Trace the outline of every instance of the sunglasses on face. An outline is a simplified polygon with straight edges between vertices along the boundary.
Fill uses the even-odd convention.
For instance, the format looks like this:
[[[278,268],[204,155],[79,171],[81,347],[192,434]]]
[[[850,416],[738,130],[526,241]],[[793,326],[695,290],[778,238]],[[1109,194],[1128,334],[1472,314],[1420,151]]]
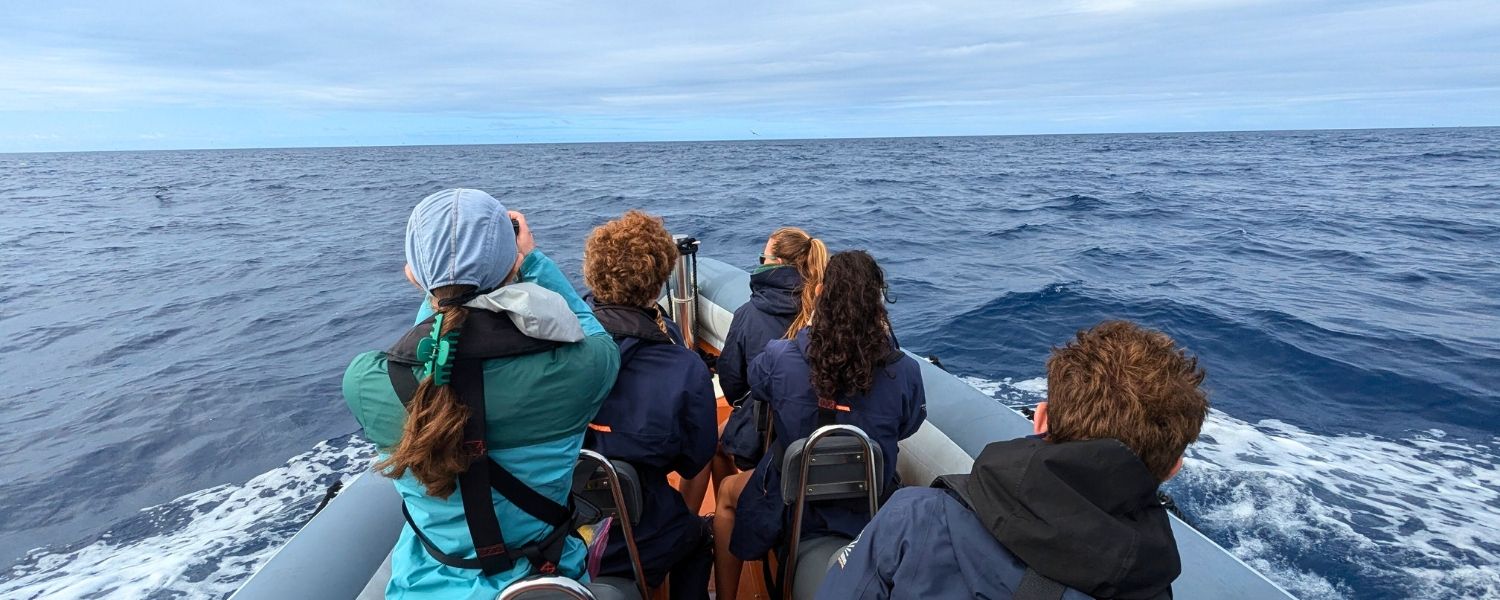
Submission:
[[[759,265],[765,265],[768,260],[776,259],[775,255],[767,255],[761,254],[763,255],[759,255]]]

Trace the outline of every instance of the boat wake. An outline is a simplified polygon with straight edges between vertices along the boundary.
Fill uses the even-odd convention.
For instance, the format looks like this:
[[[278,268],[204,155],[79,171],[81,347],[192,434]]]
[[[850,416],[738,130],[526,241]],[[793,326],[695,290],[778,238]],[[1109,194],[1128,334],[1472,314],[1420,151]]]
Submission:
[[[1325,436],[1274,419],[1250,423],[1213,410],[1197,443],[1190,448],[1183,474],[1165,486],[1196,528],[1303,600],[1354,597],[1346,576],[1380,582],[1387,595],[1360,593],[1360,597],[1417,598],[1500,598],[1500,464],[1495,460],[1500,440],[1477,441],[1454,439],[1439,430],[1428,430],[1400,440],[1367,435]],[[1044,379],[994,381],[966,378],[971,385],[1007,404],[1016,406],[1041,402],[1047,386]]]
[[[194,492],[157,506],[149,507],[93,539],[65,548],[44,548],[31,551],[7,573],[0,574],[0,597],[11,599],[158,598],[203,600],[226,598],[305,523],[332,482],[367,470],[374,455],[373,446],[350,435],[321,443],[279,467],[238,485],[222,485]]]

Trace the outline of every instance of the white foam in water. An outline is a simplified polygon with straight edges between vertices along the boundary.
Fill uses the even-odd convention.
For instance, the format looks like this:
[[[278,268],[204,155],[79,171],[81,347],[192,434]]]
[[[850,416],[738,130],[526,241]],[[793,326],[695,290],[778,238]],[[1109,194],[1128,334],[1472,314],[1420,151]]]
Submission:
[[[1273,419],[1252,424],[1212,410],[1198,443],[1190,448],[1186,469],[1173,487],[1190,520],[1240,558],[1303,600],[1350,597],[1354,595],[1340,579],[1350,575],[1387,584],[1388,596],[1422,598],[1500,598],[1500,466],[1495,457],[1500,438],[1488,443],[1450,439],[1442,430],[1417,431],[1410,439],[1394,440],[1365,435],[1322,436]],[[1031,404],[1045,399],[1046,379],[996,381],[965,378],[973,387],[1010,405]]]
[[[374,454],[373,446],[350,437],[318,444],[311,450],[289,460],[287,464],[256,477],[242,485],[223,485],[188,494],[170,502],[142,510],[138,518],[146,520],[145,534],[131,539],[108,532],[98,540],[78,548],[65,550],[35,549],[10,572],[0,575],[0,599],[129,598],[164,597],[187,599],[215,599],[227,597],[297,531],[335,478],[347,478],[368,468]]]

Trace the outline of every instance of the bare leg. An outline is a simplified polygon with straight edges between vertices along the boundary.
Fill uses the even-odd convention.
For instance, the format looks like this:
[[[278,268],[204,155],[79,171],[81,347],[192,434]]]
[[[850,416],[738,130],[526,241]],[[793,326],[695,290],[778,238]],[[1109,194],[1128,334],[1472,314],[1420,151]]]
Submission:
[[[753,470],[734,474],[724,479],[716,497],[717,505],[713,523],[715,534],[714,543],[715,547],[714,562],[716,599],[721,600],[737,600],[742,562],[730,552],[729,545],[733,530],[736,506],[741,491]]]
[[[690,512],[696,514],[700,511],[710,482],[712,462],[691,479],[682,479],[679,484],[679,489]]]
[[[714,485],[716,490],[720,487],[725,479],[734,474],[739,472],[738,468],[735,466],[734,461],[729,455],[721,451],[717,452],[709,464],[709,470],[711,471]]]

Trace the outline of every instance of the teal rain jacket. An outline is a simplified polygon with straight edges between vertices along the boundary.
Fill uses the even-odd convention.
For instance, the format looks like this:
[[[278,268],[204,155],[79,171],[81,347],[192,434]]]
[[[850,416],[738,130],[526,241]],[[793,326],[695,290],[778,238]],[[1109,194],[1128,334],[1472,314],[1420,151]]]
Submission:
[[[563,505],[570,491],[571,477],[587,427],[616,380],[620,357],[615,343],[555,264],[540,251],[533,251],[524,259],[518,281],[537,284],[563,296],[585,333],[584,340],[539,353],[484,362],[488,455],[533,488]],[[442,565],[425,551],[409,527],[403,527],[392,556],[392,576],[385,595],[391,599],[457,599],[492,600],[509,584],[533,573],[532,565],[522,558],[512,570],[485,578],[477,571]],[[375,443],[383,460],[399,441],[407,414],[388,379],[386,354],[373,351],[357,356],[344,374],[343,389],[345,400],[370,441]],[[410,471],[394,483],[414,519],[435,545],[447,552],[476,557],[458,492],[445,499],[427,495]],[[541,539],[551,530],[492,490],[494,504],[507,546],[518,547]],[[584,579],[585,548],[579,540],[570,537],[558,571],[571,578]],[[425,309],[419,319],[431,313]]]

